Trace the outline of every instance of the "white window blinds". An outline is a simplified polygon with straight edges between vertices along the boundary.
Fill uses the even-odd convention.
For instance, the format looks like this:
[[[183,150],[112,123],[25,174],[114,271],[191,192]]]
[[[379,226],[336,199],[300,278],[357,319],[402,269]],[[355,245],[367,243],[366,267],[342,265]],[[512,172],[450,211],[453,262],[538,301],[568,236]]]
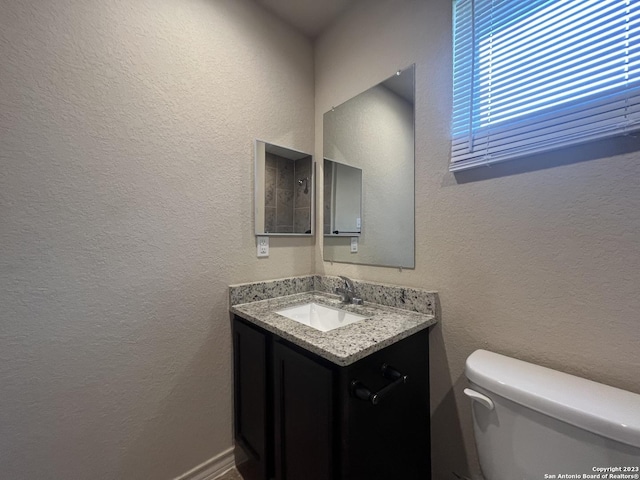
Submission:
[[[455,171],[505,160],[640,129],[640,0],[455,0],[454,5],[454,99],[452,125],[452,157],[450,170]]]

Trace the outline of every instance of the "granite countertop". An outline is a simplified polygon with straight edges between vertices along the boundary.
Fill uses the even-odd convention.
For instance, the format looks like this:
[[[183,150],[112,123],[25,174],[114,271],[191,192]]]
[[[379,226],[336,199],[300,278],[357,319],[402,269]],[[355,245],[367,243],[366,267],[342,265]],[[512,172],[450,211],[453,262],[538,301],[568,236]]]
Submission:
[[[367,302],[363,305],[342,304],[338,296],[320,291],[309,291],[256,301],[231,305],[230,311],[252,323],[328,360],[340,366],[349,365],[377,351],[436,323],[434,314],[423,313]],[[277,310],[310,302],[314,302],[341,309],[369,317],[368,319],[326,332],[320,331],[275,313]]]

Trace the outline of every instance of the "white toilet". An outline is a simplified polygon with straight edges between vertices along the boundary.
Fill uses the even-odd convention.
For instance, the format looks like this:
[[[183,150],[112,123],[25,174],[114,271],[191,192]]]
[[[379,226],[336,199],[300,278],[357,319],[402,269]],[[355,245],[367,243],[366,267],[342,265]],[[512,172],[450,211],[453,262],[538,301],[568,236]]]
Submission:
[[[465,394],[472,398],[475,437],[482,472],[486,480],[538,480],[567,478],[638,479],[640,472],[640,395],[483,350],[478,350],[468,357],[466,364],[466,375],[470,383],[470,388],[465,389]]]

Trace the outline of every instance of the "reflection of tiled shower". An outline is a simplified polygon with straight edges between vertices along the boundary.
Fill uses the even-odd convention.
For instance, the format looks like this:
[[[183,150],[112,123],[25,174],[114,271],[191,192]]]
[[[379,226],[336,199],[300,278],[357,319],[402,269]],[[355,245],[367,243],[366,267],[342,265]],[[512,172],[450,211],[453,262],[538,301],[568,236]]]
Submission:
[[[310,233],[311,225],[311,155],[295,161],[284,158],[267,152],[265,168],[265,232],[270,233]]]

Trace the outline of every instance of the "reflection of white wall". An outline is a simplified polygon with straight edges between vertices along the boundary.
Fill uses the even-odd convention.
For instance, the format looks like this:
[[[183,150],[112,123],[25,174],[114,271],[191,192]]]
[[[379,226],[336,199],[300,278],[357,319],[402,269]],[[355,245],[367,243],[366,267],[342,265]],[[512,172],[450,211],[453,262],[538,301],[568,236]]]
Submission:
[[[376,86],[328,113],[330,120],[325,122],[325,156],[363,169],[363,194],[362,231],[357,262],[403,266],[413,266],[414,244],[414,121],[413,105],[384,87]],[[344,241],[327,241],[327,257],[339,261],[354,261]]]
[[[362,170],[346,165],[335,163],[333,170],[333,192],[332,213],[333,223],[331,227],[331,231],[348,232],[354,233],[359,232],[360,227],[362,192]]]

